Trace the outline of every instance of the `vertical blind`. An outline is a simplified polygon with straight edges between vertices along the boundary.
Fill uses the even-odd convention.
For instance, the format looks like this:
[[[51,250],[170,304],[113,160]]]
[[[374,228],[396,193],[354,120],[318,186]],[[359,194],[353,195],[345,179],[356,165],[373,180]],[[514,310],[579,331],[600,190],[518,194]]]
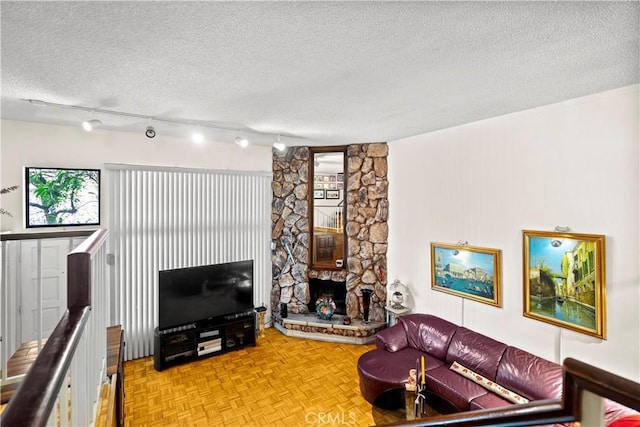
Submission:
[[[141,167],[126,165],[106,165],[108,180],[110,246],[113,268],[112,281],[114,318],[123,325],[126,340],[125,357],[129,360],[153,354],[153,332],[158,323],[158,272],[162,270],[254,259],[254,301],[255,305],[268,304],[271,287],[270,233],[271,221],[271,187],[272,175],[268,173]]]

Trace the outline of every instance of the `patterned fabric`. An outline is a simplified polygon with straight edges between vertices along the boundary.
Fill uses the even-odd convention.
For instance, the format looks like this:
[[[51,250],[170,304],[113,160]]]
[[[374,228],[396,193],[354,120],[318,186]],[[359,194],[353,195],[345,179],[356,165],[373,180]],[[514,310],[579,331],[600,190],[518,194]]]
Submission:
[[[514,403],[527,403],[529,400],[517,394],[482,376],[454,361],[450,368],[450,369],[460,374],[500,396]]]
[[[608,424],[607,427],[640,427],[640,415],[632,415],[616,419],[616,420]]]

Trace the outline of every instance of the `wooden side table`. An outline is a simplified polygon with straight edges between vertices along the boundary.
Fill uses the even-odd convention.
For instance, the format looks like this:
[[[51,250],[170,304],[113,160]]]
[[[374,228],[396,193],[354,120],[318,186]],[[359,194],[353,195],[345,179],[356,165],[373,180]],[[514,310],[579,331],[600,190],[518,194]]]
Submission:
[[[388,326],[392,326],[396,324],[397,322],[397,318],[403,315],[410,313],[410,309],[407,307],[403,307],[399,309],[393,307],[389,305],[388,304],[385,308],[387,313],[387,322]]]

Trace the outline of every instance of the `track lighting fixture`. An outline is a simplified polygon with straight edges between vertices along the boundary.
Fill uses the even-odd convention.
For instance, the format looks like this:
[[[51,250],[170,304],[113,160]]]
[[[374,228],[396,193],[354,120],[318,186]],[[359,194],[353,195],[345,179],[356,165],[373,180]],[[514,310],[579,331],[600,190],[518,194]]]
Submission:
[[[277,142],[274,142],[273,145],[278,151],[284,151],[286,147],[286,145],[280,141],[280,135],[278,135],[277,138]]]
[[[91,119],[93,120],[84,121],[82,124],[83,129],[88,132],[92,131],[96,126],[98,126],[102,125],[102,121],[95,119]]]
[[[35,99],[21,99],[24,101],[36,106],[45,107],[52,107],[76,110],[87,112],[92,114],[97,113],[101,115],[109,115],[141,119],[146,120],[148,124],[145,130],[145,135],[149,138],[154,138],[156,134],[155,128],[150,125],[151,121],[181,125],[192,127],[216,129],[223,131],[238,132],[245,132],[252,134],[266,136],[276,136],[276,134],[272,133],[222,126],[194,120],[182,120],[165,117],[152,116],[97,108],[93,108],[74,105],[54,103]],[[82,123],[83,129],[90,131],[96,127],[102,125],[101,121],[96,119],[92,119]],[[242,147],[250,145],[247,139],[241,135],[235,138],[235,142]],[[272,144],[277,149],[282,151],[286,148],[286,144],[280,141],[280,135],[277,135],[277,141]],[[199,132],[191,137],[196,142],[204,142],[204,136]],[[286,135],[287,138],[301,139],[301,137],[293,135]]]
[[[153,126],[147,126],[145,133],[145,135],[149,138],[153,138],[156,136],[156,132]]]
[[[239,136],[235,138],[234,142],[238,145],[243,148],[247,147],[248,145],[249,144],[247,139],[241,136]]]
[[[192,141],[195,143],[201,143],[204,141],[204,137],[202,133],[198,132],[197,132],[192,135]]]

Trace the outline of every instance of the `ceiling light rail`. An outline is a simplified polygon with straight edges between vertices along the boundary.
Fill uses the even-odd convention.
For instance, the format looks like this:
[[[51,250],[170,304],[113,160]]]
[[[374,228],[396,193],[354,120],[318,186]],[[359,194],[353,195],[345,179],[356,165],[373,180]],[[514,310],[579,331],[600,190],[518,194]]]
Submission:
[[[220,125],[212,125],[206,122],[194,120],[183,120],[154,116],[110,110],[98,108],[93,108],[74,105],[56,103],[33,99],[21,99],[21,100],[37,106],[63,108],[89,112],[93,115],[97,113],[100,114],[143,119],[150,123],[151,121],[168,123],[201,128],[208,128],[227,131],[248,133],[252,134],[277,137],[277,141],[272,144],[276,149],[283,151],[286,146],[280,140],[281,133],[277,134],[237,128]],[[83,122],[83,128],[91,130],[94,126],[102,125],[101,121],[96,119],[92,119]],[[153,138],[156,134],[155,128],[146,125],[145,133],[149,138]],[[237,144],[243,147],[247,147],[248,143],[247,138],[241,137],[246,142],[240,143],[237,141],[240,137],[235,138]],[[302,139],[306,138],[293,135],[286,135],[287,138]],[[151,128],[153,136],[148,135]]]

